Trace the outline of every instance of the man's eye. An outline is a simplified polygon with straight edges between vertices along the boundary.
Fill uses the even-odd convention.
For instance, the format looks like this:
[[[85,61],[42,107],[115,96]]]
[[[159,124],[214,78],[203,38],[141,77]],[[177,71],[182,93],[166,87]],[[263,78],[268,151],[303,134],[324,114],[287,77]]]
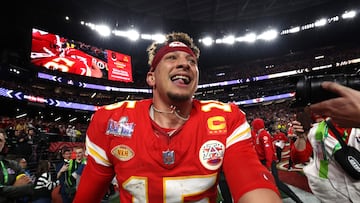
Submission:
[[[190,64],[195,65],[197,64],[197,61],[194,59],[189,59]]]
[[[176,56],[172,55],[171,55],[166,58],[170,59],[176,59]]]

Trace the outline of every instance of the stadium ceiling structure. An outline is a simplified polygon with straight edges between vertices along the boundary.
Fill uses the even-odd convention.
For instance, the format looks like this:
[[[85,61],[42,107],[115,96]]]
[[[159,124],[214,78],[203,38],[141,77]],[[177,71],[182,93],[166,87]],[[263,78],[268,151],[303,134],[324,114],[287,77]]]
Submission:
[[[15,34],[19,30],[25,33],[30,32],[29,28],[35,26],[41,29],[91,44],[95,41],[95,45],[111,49],[116,45],[115,49],[136,56],[139,50],[143,51],[149,43],[141,45],[126,42],[102,39],[94,39],[99,35],[94,35],[86,29],[79,28],[81,22],[90,22],[96,24],[105,24],[112,29],[125,30],[132,28],[141,32],[153,34],[158,33],[165,33],[175,31],[181,31],[189,33],[196,40],[210,35],[214,38],[223,37],[230,34],[241,35],[254,31],[260,32],[272,28],[282,29],[313,22],[318,19],[332,15],[339,15],[347,9],[359,8],[360,2],[349,0],[272,0],[199,0],[194,1],[186,0],[133,0],[129,1],[119,0],[54,0],[26,1],[14,0],[9,3],[12,18],[6,17],[5,27],[14,27],[18,29],[5,35],[10,38],[16,38]],[[64,17],[68,17],[68,22],[64,23]],[[144,55],[138,59],[144,61]],[[24,38],[20,34],[17,38]],[[26,27],[26,31],[20,29]]]
[[[212,29],[214,26],[225,27],[234,25],[240,23],[246,24],[248,22],[252,23],[256,21],[285,17],[292,17],[292,19],[301,17],[303,20],[309,17],[307,10],[322,12],[337,9],[343,9],[354,4],[352,1],[320,0],[315,1],[311,0],[248,0],[228,0],[224,1],[216,0],[199,0],[195,1],[185,0],[175,0],[171,1],[165,0],[152,0],[154,1],[140,0],[125,1],[117,0],[104,0],[94,1],[79,0],[75,1],[62,1],[58,2],[62,7],[56,9],[62,12],[84,17],[102,19],[112,21],[120,26],[128,24],[136,26],[150,26],[149,30],[153,26],[161,26],[162,22],[167,27],[174,27],[183,25],[201,27]],[[44,2],[43,6],[56,6],[53,1],[48,3]],[[60,13],[56,12],[57,16]]]

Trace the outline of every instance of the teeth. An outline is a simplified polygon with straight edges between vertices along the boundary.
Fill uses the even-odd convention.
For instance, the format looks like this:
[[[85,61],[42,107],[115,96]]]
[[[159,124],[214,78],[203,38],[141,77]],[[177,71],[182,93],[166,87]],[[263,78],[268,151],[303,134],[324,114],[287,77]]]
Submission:
[[[186,76],[180,75],[176,75],[171,78],[172,81],[178,80],[180,80],[178,79],[183,80],[184,83],[187,84],[190,82],[190,78]]]

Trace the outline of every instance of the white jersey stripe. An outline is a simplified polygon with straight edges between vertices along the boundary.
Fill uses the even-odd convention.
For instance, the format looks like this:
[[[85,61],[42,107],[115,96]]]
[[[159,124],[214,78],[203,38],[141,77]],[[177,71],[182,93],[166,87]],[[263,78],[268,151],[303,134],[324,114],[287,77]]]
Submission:
[[[103,149],[94,143],[86,136],[86,150],[87,154],[91,156],[96,162],[97,163],[104,166],[108,167],[112,165],[109,160],[104,149]]]
[[[226,148],[227,148],[236,143],[243,140],[251,138],[251,133],[250,125],[248,123],[244,123],[244,124],[235,129],[233,133],[227,138],[226,143]]]

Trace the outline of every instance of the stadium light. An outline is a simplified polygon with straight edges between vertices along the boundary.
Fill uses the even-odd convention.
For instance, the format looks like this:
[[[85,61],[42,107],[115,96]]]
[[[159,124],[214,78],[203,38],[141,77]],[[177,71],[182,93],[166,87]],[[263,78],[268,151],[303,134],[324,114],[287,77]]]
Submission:
[[[324,18],[320,19],[314,22],[316,23],[315,24],[314,23],[315,27],[325,26],[327,22],[328,21]]]
[[[235,43],[235,39],[234,35],[227,35],[229,36],[225,36],[222,40],[222,43],[229,44],[231,45]]]
[[[112,32],[115,36],[126,37],[127,37],[127,32],[125,31],[117,30],[113,30]]]
[[[126,32],[126,38],[127,36],[130,40],[134,41],[137,41],[138,40],[140,36],[139,32],[133,29],[131,29]]]
[[[198,40],[201,42],[206,46],[211,46],[213,44],[214,40],[210,37],[209,36],[207,37],[203,37],[205,38]]]
[[[244,36],[236,38],[236,41],[243,42],[247,42],[252,43],[256,41],[256,34],[254,33],[249,33]]]
[[[155,34],[153,35],[152,36],[152,40],[156,41],[157,43],[161,43],[165,42],[166,38],[165,40],[165,35],[161,34]]]
[[[254,42],[258,39],[269,41],[270,40],[277,38],[278,35],[285,35],[299,32],[299,31],[311,29],[317,27],[323,26],[330,23],[339,21],[339,16],[335,16],[327,19],[325,18],[315,21],[317,22],[310,23],[300,26],[291,26],[291,28],[282,30],[280,34],[276,31],[269,31],[265,32],[258,36],[253,33],[238,37],[232,35],[226,36],[223,38],[213,39],[211,40],[206,37],[198,40],[206,46],[210,46],[214,43],[219,44],[225,43],[226,44],[233,44],[236,42]],[[128,31],[112,30],[114,31],[109,30],[115,35],[118,36],[125,37],[133,41],[138,40],[140,38],[146,40],[151,40],[155,41],[162,44],[165,40],[165,36],[162,34],[154,34],[156,35],[148,34],[141,34],[134,30]],[[80,23],[89,27],[94,30],[98,31],[102,36],[108,36],[109,34],[108,27],[104,30],[97,30],[101,28],[101,26],[90,23],[86,23],[83,21]],[[352,18],[356,17],[357,12],[354,10],[345,11],[342,15],[343,20],[344,19]]]
[[[275,30],[268,30],[257,36],[257,39],[261,39],[267,41],[273,40],[274,39],[278,36],[278,32]]]
[[[356,11],[352,10],[350,11],[346,11],[342,14],[342,18],[344,19],[353,18],[356,16]]]
[[[301,27],[297,26],[292,28],[289,30],[289,33],[296,33],[300,31],[300,28]]]
[[[111,32],[110,28],[108,26],[104,25],[95,25],[95,29],[101,36],[105,36],[106,37],[110,36]]]
[[[152,35],[150,34],[142,34],[141,33],[140,38],[146,40],[151,40],[152,39]]]

